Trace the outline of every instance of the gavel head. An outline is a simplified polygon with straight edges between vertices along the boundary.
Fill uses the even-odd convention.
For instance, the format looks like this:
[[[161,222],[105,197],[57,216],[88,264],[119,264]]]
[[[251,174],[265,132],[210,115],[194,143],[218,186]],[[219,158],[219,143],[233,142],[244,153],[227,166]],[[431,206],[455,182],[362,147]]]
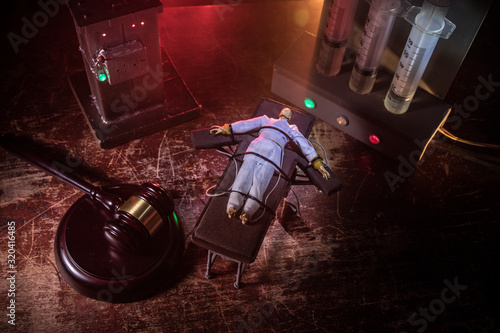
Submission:
[[[174,211],[174,201],[170,194],[162,187],[155,183],[146,183],[141,185],[140,189],[120,205],[115,214],[114,219],[105,223],[104,230],[105,237],[114,249],[138,253],[146,250],[152,238],[163,225],[167,223],[168,218]]]

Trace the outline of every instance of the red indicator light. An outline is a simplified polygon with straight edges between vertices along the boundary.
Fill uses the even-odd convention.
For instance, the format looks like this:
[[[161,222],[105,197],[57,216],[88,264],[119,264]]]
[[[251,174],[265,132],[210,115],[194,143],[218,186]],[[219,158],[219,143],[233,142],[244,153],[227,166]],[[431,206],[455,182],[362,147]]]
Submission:
[[[373,134],[369,136],[369,141],[373,144],[379,144],[381,141],[379,137],[377,135]]]
[[[132,28],[133,28],[137,25],[134,24],[132,24]]]
[[[143,27],[145,24],[145,22],[143,21],[140,23]]]

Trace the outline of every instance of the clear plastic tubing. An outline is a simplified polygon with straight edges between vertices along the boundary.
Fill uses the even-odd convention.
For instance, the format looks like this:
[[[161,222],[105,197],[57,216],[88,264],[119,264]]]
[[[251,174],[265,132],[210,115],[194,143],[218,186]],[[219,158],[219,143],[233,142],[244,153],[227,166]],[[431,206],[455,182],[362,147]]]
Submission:
[[[427,65],[437,43],[442,34],[445,25],[453,25],[452,32],[455,26],[444,18],[451,3],[450,1],[430,0],[425,0],[420,11],[415,17],[413,22],[410,21],[413,25],[389,89],[385,99],[384,104],[387,110],[395,114],[404,114],[408,109]],[[449,6],[440,6],[439,3],[445,3]]]
[[[324,34],[316,66],[318,72],[326,76],[334,76],[339,73],[342,63],[355,12],[357,6],[358,0],[331,0]]]
[[[350,90],[360,94],[367,94],[371,92],[376,79],[378,68],[380,63],[401,5],[401,0],[366,0],[370,6],[358,52],[349,83]]]

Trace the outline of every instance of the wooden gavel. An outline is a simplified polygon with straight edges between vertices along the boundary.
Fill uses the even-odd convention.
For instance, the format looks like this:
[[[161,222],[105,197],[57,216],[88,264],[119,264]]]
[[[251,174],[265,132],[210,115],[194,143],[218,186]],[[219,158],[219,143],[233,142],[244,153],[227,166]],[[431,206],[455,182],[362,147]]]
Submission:
[[[64,181],[87,194],[92,200],[96,200],[114,213],[113,218],[105,223],[103,230],[106,239],[113,248],[117,250],[139,253],[147,249],[152,239],[174,211],[174,201],[170,194],[157,183],[143,183],[136,192],[128,198],[123,198],[103,190],[78,177],[74,174],[58,166],[59,164],[21,138],[12,134],[2,133],[0,137],[0,144],[4,149],[57,178]]]

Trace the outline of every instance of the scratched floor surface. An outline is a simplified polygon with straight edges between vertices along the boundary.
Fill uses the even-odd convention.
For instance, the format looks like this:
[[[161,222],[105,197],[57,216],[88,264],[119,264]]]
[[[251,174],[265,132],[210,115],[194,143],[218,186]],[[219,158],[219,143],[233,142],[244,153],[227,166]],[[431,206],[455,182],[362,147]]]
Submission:
[[[216,260],[213,279],[204,279],[206,251],[186,241],[186,252],[174,286],[146,300],[127,304],[112,304],[89,299],[72,290],[55,267],[54,238],[60,219],[82,193],[7,153],[0,150],[0,258],[1,332],[15,329],[8,321],[9,301],[15,299],[15,327],[20,332],[322,332],[493,332],[499,327],[499,208],[500,160],[497,152],[436,139],[423,163],[415,168],[389,159],[318,119],[310,136],[325,147],[331,167],[344,183],[344,189],[329,197],[308,186],[296,187],[279,207],[255,262],[245,268],[241,290],[233,289],[236,267],[231,261]],[[191,147],[190,134],[192,130],[249,118],[262,96],[285,102],[270,92],[273,63],[302,32],[317,29],[322,1],[192,1],[193,6],[175,7],[176,1],[165,1],[164,12],[159,16],[161,41],[193,95],[203,107],[200,118],[109,150],[100,150],[71,91],[67,77],[84,68],[69,10],[63,7],[27,38],[17,44],[17,54],[6,36],[10,31],[21,35],[23,23],[42,9],[38,4],[21,1],[11,5],[2,22],[1,131],[23,133],[33,138],[76,174],[97,185],[156,181],[173,192],[177,212],[187,232],[191,231],[207,200],[205,190],[217,182],[228,160],[213,151],[197,151]],[[477,89],[479,75],[490,80],[491,95],[456,129],[456,134],[473,140],[499,143],[498,85],[500,74],[493,64],[499,57],[490,51],[494,43],[490,38],[499,28],[492,14],[486,20],[446,99],[449,104],[460,104]],[[8,279],[8,231],[15,221],[15,283]],[[386,174],[405,174],[396,185],[387,183]],[[294,210],[300,202],[300,216]]]

